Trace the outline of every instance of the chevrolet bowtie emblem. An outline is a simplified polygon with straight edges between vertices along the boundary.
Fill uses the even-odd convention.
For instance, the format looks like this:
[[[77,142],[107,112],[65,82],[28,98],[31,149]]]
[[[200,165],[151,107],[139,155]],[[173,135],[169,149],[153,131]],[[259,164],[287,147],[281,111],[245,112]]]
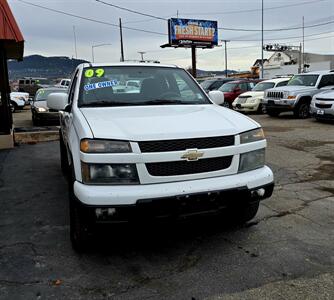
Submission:
[[[203,157],[204,153],[204,152],[199,151],[195,149],[193,150],[188,150],[185,154],[181,156],[182,159],[186,159],[188,161],[196,161],[200,158]]]

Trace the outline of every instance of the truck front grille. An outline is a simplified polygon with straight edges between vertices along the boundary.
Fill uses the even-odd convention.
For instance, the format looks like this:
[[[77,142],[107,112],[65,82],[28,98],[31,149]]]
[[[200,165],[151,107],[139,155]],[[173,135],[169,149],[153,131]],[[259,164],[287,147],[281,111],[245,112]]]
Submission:
[[[180,151],[190,149],[204,149],[224,147],[229,146],[233,146],[235,142],[235,138],[233,134],[229,136],[212,137],[204,138],[183,139],[171,140],[147,141],[139,142],[140,151],[144,153],[147,152],[161,152]]]
[[[282,99],[283,97],[283,92],[271,91],[270,90],[267,94],[268,99],[269,98],[276,99]]]
[[[314,105],[318,108],[327,109],[332,107],[332,104],[321,104],[317,103]]]
[[[217,171],[227,169],[231,164],[233,156],[225,156],[223,157],[219,157],[203,159],[196,161],[178,161],[164,162],[150,163],[146,163],[146,167],[149,174],[153,176],[172,176],[193,174],[209,172]]]

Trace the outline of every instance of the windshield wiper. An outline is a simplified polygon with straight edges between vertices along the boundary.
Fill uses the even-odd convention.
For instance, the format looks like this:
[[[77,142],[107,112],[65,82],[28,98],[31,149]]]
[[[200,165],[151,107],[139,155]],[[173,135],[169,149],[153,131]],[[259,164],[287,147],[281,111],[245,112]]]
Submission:
[[[159,99],[154,99],[156,100],[151,100],[143,102],[143,104],[149,105],[153,105],[168,104],[188,104],[188,102],[184,102],[180,100],[175,100]]]
[[[83,103],[79,106],[82,107],[100,107],[117,106],[122,106],[133,105],[133,103],[125,102],[107,101],[95,101],[93,102]]]

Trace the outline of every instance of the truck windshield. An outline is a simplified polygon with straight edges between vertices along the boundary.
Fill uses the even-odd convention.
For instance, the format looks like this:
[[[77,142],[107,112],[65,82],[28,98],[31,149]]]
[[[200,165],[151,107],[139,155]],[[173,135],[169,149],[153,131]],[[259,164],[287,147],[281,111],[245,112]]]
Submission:
[[[310,75],[304,74],[302,75],[296,75],[289,81],[287,85],[290,86],[315,86],[317,82],[319,75]]]
[[[271,82],[260,82],[262,83],[258,83],[252,90],[253,91],[264,91],[268,89],[273,88],[275,85],[275,83]]]
[[[78,103],[79,107],[137,105],[182,104],[211,104],[207,97],[198,86],[196,82],[191,78],[187,72],[182,69],[167,67],[135,66],[109,66],[103,67],[84,68],[82,75],[79,99]],[[137,84],[131,85],[131,89],[127,88],[130,82]]]

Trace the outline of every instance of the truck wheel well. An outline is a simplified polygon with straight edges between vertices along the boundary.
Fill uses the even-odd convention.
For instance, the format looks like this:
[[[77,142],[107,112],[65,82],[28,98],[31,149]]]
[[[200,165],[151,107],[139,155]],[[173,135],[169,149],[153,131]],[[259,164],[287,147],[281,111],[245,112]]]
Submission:
[[[298,102],[298,104],[303,103],[309,103],[307,104],[311,103],[312,98],[308,96],[303,96],[303,98],[302,96]]]

